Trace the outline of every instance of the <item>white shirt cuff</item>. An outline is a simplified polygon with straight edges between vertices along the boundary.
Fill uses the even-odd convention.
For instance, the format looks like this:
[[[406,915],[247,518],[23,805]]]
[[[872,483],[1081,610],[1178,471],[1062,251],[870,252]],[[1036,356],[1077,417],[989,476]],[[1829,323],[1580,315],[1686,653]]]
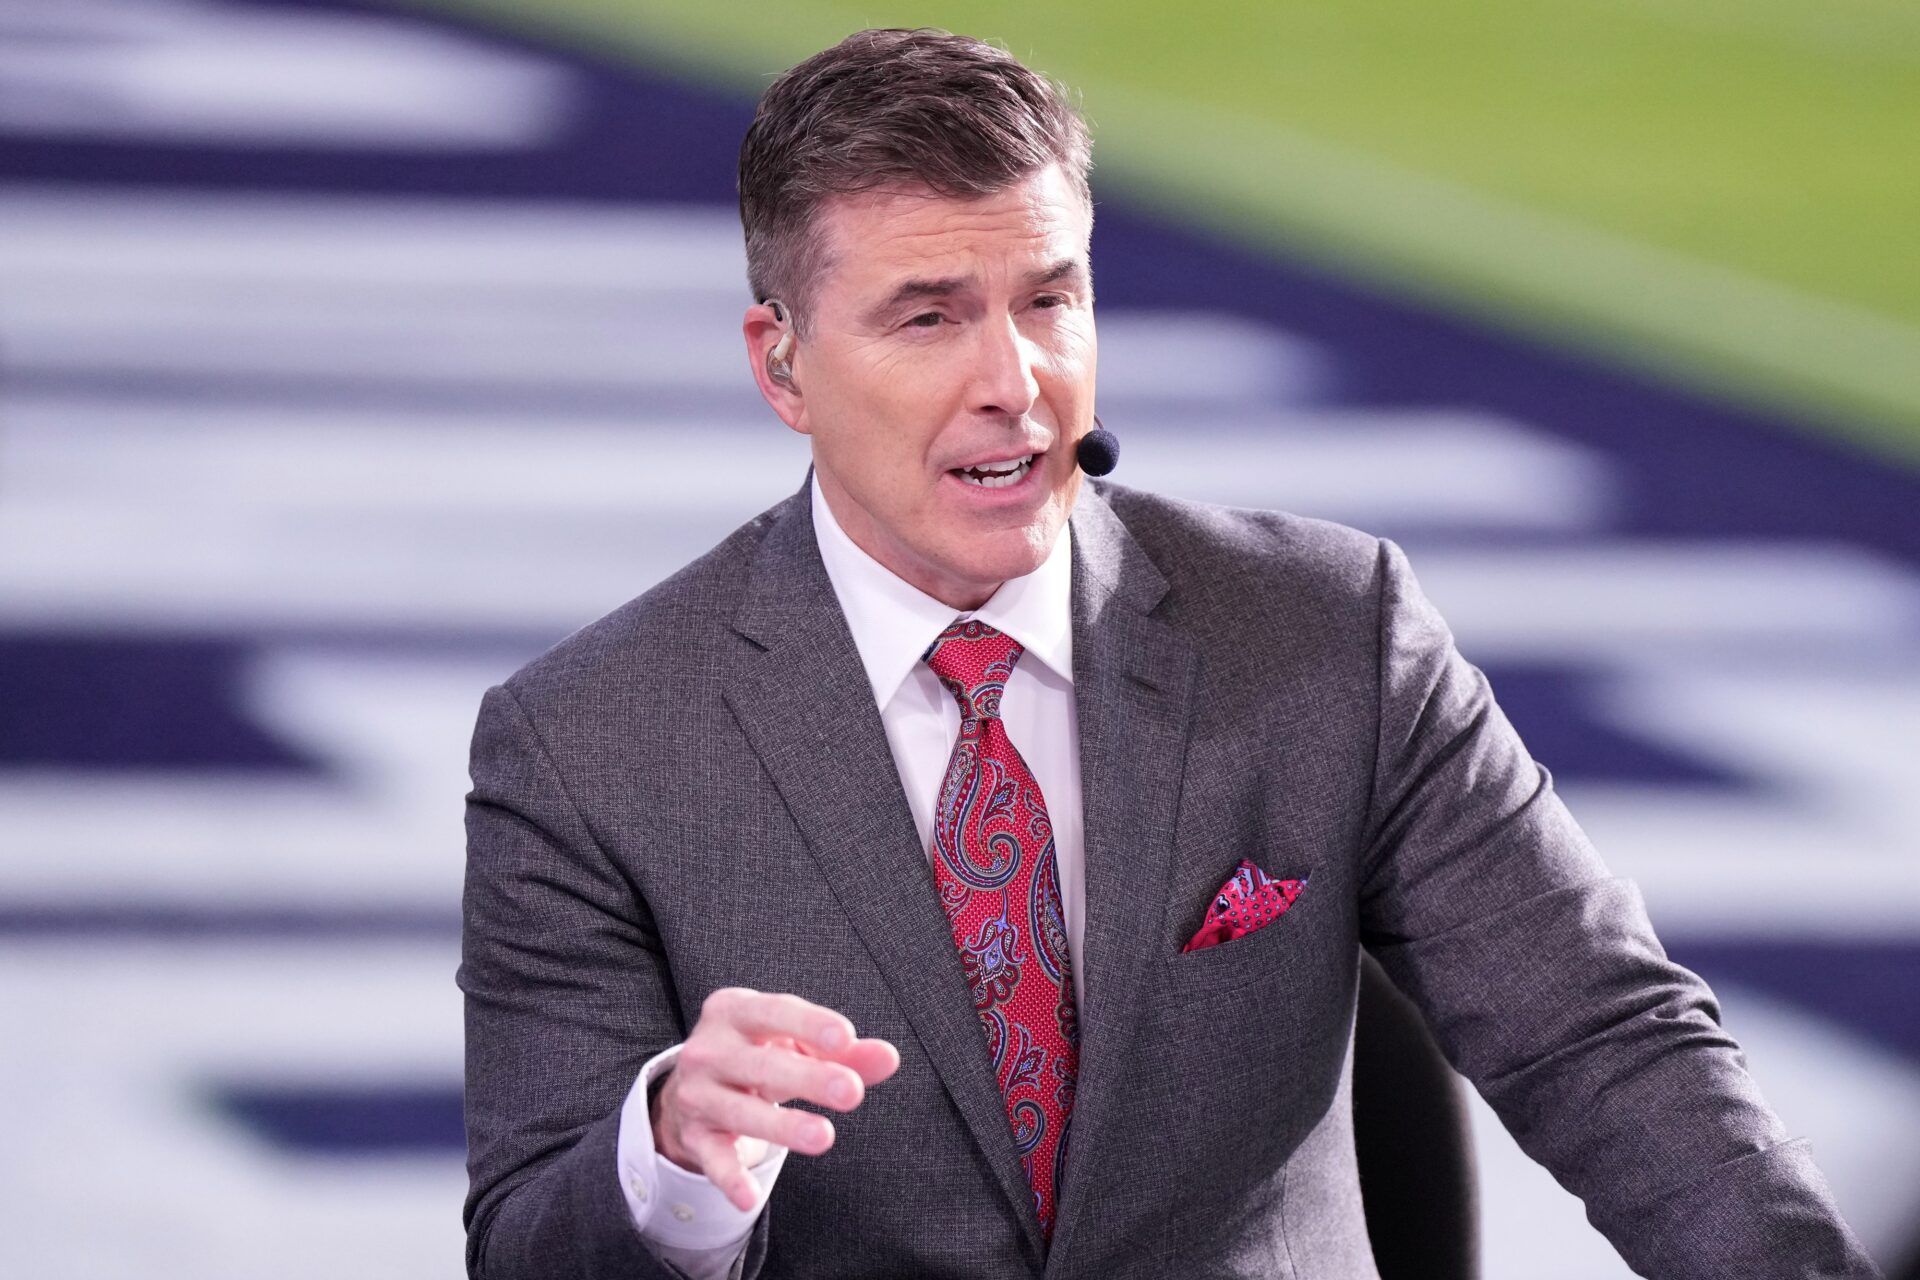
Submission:
[[[650,1113],[649,1084],[671,1067],[682,1046],[675,1044],[645,1063],[623,1104],[617,1142],[617,1160],[623,1193],[635,1226],[646,1240],[673,1247],[704,1249],[735,1245],[746,1238],[764,1207],[789,1149],[770,1143],[766,1156],[747,1170],[758,1189],[752,1210],[742,1211],[704,1174],[683,1169],[655,1150]]]

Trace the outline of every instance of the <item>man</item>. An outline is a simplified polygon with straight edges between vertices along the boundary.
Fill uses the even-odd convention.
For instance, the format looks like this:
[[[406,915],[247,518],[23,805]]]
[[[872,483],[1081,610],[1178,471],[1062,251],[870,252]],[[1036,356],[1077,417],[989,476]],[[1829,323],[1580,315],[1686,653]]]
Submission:
[[[462,987],[468,997],[469,1267],[474,1276],[1373,1276],[1354,1167],[1348,1048],[1363,944],[1420,1005],[1450,1057],[1640,1272],[1658,1277],[1872,1275],[1802,1145],[1783,1139],[1698,979],[1665,961],[1631,885],[1611,879],[1389,543],[1327,522],[1192,504],[1083,480],[1075,447],[1093,424],[1096,359],[1085,127],[1056,88],[996,48],[940,32],[862,32],[791,70],[766,92],[742,150],[741,203],[754,295],[742,328],[764,398],[813,448],[809,484],[663,584],[573,636],[486,694],[474,740]]]

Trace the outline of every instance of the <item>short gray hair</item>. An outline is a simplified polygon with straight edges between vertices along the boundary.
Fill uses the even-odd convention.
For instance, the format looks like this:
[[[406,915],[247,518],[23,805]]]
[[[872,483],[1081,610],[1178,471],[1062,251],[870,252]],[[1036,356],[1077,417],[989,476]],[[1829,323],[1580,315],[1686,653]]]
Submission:
[[[984,41],[931,28],[862,30],[799,64],[776,79],[763,94],[741,147],[738,188],[750,284],[756,302],[778,297],[795,310],[795,327],[804,326],[810,292],[827,263],[813,221],[819,205],[829,197],[878,190],[926,188],[945,196],[968,197],[999,192],[1051,164],[1059,164],[1090,207],[1091,140],[1084,120],[1061,85],[1024,67],[1009,51]]]

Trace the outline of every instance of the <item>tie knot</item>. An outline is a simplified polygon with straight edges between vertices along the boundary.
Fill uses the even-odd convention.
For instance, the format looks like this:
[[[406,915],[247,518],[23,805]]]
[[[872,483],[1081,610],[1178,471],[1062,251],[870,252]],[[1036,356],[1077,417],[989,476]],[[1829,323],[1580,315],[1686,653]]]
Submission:
[[[963,720],[997,718],[1004,686],[1023,651],[1021,644],[994,628],[978,621],[957,621],[940,633],[922,658],[959,702]]]

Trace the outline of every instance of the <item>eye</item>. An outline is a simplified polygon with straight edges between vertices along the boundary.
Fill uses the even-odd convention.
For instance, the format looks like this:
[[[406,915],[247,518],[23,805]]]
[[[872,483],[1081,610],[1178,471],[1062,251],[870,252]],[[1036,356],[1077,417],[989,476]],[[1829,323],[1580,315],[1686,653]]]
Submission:
[[[938,327],[942,322],[944,318],[939,312],[926,312],[914,316],[906,322],[908,327],[927,329]]]
[[[1063,308],[1068,305],[1069,301],[1064,295],[1048,294],[1036,298],[1033,305],[1037,308],[1050,310]]]

